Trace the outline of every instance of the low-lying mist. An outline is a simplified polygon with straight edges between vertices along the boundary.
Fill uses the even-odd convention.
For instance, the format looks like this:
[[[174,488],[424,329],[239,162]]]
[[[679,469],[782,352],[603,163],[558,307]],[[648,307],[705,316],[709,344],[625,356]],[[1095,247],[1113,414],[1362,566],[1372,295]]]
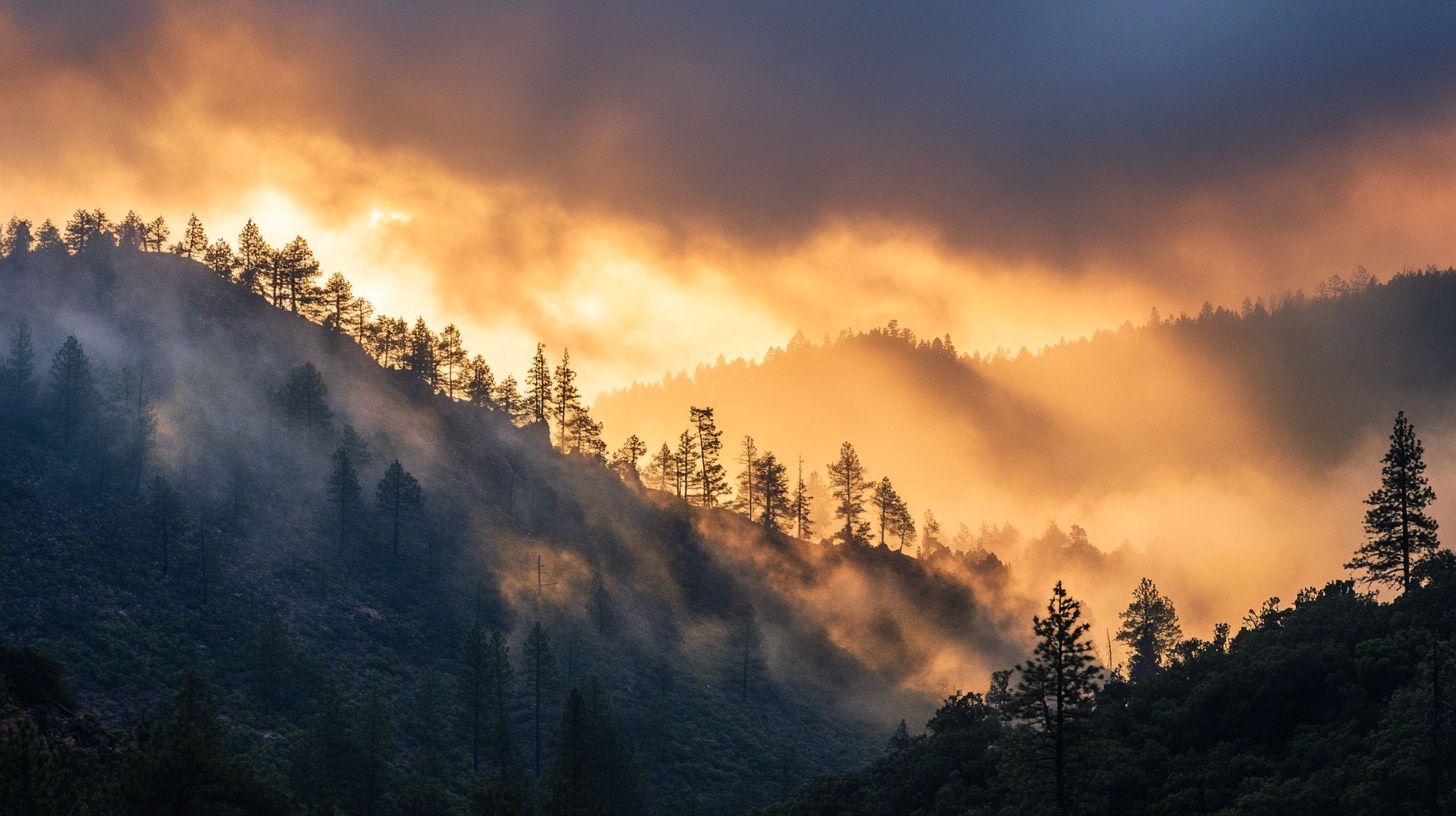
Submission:
[[[1379,480],[1379,460],[1396,411],[1405,409],[1424,440],[1438,496],[1445,475],[1456,481],[1450,393],[1456,382],[1456,275],[1428,272],[1398,276],[1388,284],[1334,282],[1313,298],[1290,295],[1271,308],[1253,302],[1236,311],[1207,307],[1200,316],[1153,320],[1029,354],[985,358],[957,355],[947,339],[928,343],[895,326],[812,344],[800,337],[756,363],[737,360],[601,396],[593,409],[612,432],[641,434],[653,449],[682,430],[689,405],[713,405],[731,451],[746,433],[763,449],[822,475],[843,440],[853,442],[873,479],[889,475],[924,529],[924,512],[933,511],[952,550],[992,552],[1009,566],[1011,587],[1034,603],[1059,577],[1088,602],[1097,633],[1112,627],[1139,577],[1148,576],[1176,600],[1187,634],[1205,636],[1216,621],[1234,622],[1269,595],[1290,600],[1298,589],[1345,575],[1342,565],[1362,539],[1363,499]],[[1075,526],[1085,547],[1056,547],[1047,542]],[[828,501],[816,501],[819,535],[833,530]],[[1437,519],[1456,523],[1456,513],[1436,503]]]

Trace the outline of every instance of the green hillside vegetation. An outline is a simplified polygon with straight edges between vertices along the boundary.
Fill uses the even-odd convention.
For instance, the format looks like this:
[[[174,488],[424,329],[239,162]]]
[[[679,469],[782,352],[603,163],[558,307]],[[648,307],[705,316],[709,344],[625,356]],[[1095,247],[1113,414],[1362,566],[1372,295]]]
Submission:
[[[841,551],[791,537],[722,508],[698,507],[642,485],[634,469],[604,456],[570,415],[566,443],[542,420],[461,390],[424,354],[446,334],[424,336],[403,363],[317,310],[327,289],[279,268],[311,268],[298,242],[248,268],[160,251],[160,238],[129,244],[132,218],[116,225],[80,212],[64,232],[45,224],[22,242],[12,221],[0,265],[0,318],[7,336],[0,435],[0,638],[21,660],[45,664],[50,692],[23,698],[8,684],[3,723],[5,761],[60,769],[31,779],[21,813],[83,804],[95,813],[228,812],[582,812],[577,803],[611,801],[610,813],[731,813],[779,798],[802,779],[867,760],[892,717],[934,708],[928,696],[901,686],[935,657],[902,634],[923,626],[929,639],[1008,658],[1020,651],[1001,598],[889,550]],[[830,577],[849,574],[868,588],[864,603],[830,610],[814,605]],[[842,631],[873,631],[889,660],[848,649]],[[905,598],[920,598],[930,614],[911,619]]]

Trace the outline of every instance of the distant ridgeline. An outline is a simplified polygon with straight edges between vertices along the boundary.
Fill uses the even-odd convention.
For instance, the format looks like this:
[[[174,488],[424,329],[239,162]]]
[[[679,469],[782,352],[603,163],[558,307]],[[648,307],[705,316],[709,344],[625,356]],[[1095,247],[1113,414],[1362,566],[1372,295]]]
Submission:
[[[521,391],[461,348],[458,332],[372,316],[339,275],[318,287],[317,266],[301,238],[273,251],[247,226],[236,253],[193,221],[170,253],[165,223],[84,211],[62,228],[12,219],[0,246],[0,318],[6,331],[0,405],[0,812],[734,813],[783,798],[798,782],[866,762],[896,718],[932,709],[939,689],[984,681],[979,667],[945,662],[942,649],[997,665],[1022,653],[1021,600],[1004,591],[1004,569],[993,557],[914,559],[888,546],[915,531],[887,480],[870,483],[848,444],[836,464],[845,539],[887,546],[836,547],[812,540],[807,491],[772,454],[751,450],[733,496],[711,408],[692,408],[684,438],[639,469],[646,447],[633,438],[611,457],[575,388],[569,357],[550,367],[539,349]]]

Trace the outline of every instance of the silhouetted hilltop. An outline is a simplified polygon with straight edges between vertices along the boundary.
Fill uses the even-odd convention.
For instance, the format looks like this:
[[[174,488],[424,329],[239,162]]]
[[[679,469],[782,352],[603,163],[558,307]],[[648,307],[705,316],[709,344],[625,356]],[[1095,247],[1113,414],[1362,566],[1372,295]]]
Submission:
[[[438,783],[452,802],[499,779],[535,777],[534,664],[526,645],[537,623],[550,643],[540,750],[549,774],[568,690],[599,695],[621,723],[654,812],[729,812],[775,797],[797,780],[865,758],[887,721],[925,711],[944,688],[984,680],[978,667],[1010,659],[1020,648],[1007,623],[1018,602],[1002,593],[994,575],[949,562],[938,567],[884,550],[844,552],[770,532],[727,510],[700,509],[643,487],[591,456],[556,452],[541,422],[518,428],[509,415],[446,397],[408,373],[381,368],[350,336],[281,309],[184,258],[127,249],[32,253],[0,261],[0,321],[9,333],[26,320],[34,349],[31,397],[8,405],[4,425],[0,637],[59,659],[82,705],[102,722],[122,729],[156,716],[193,672],[214,688],[228,748],[268,785],[294,796],[306,796],[305,746],[316,745],[336,693],[352,719],[384,720],[390,737],[379,766],[397,792]],[[515,677],[505,703],[506,760],[486,751],[473,772],[466,645],[476,624],[504,635]],[[66,383],[83,368],[88,382],[69,398]],[[340,471],[340,451],[347,451],[356,487]],[[400,504],[413,482],[422,499]]]

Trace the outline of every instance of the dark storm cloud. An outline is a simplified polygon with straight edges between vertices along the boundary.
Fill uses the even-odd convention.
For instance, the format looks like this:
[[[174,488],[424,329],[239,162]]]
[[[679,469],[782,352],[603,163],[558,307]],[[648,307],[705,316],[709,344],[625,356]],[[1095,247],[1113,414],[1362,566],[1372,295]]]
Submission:
[[[8,3],[12,25],[36,33],[38,56],[128,87],[138,111],[208,81],[167,52],[177,32],[243,32],[251,47],[198,103],[222,120],[332,131],[361,146],[416,150],[478,180],[525,185],[567,206],[641,219],[683,235],[714,231],[749,246],[783,247],[834,221],[872,219],[930,228],[957,246],[1001,258],[1075,268],[1103,257],[1128,258],[1177,228],[1169,220],[1182,202],[1213,184],[1222,194],[1318,151],[1337,151],[1376,127],[1424,127],[1447,116],[1456,72],[1456,6],[1436,4],[1241,3],[1007,4],[732,3],[520,4],[337,2],[166,6],[169,25],[158,24],[154,5]],[[1233,204],[1219,214],[1246,239],[1265,212]],[[227,71],[227,54],[213,54],[206,70]],[[1300,190],[1305,209],[1326,196]],[[1335,183],[1316,174],[1305,187]]]
[[[1230,3],[1208,4],[748,4],[523,5],[519,7],[349,3],[283,7],[266,26],[327,79],[313,104],[352,136],[428,150],[464,170],[536,183],[565,199],[668,224],[719,227],[753,241],[791,239],[835,217],[880,217],[934,225],[955,241],[994,251],[1075,254],[1087,243],[1135,242],[1162,206],[1200,184],[1259,172],[1312,147],[1333,145],[1371,125],[1401,119],[1417,124],[1448,99],[1456,69],[1456,13],[1451,6]]]

